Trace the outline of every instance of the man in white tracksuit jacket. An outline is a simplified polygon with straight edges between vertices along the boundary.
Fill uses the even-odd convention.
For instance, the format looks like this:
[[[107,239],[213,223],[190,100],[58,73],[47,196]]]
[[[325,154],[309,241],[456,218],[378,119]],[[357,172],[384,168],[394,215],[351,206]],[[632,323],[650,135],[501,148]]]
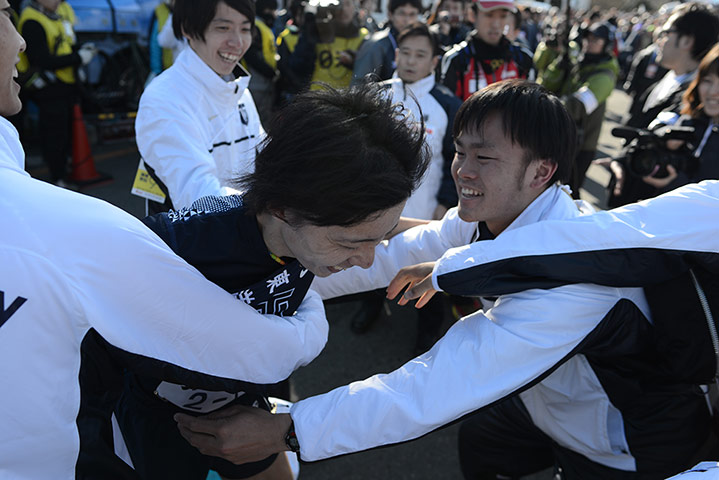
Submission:
[[[234,0],[232,8],[222,1],[216,3],[216,18],[221,7],[226,18],[239,15],[246,24],[235,25],[226,32],[216,32],[215,20],[206,25],[200,24],[198,18],[203,18],[192,9],[207,9],[208,4],[195,2],[180,2],[176,5],[173,19],[176,34],[181,26],[190,45],[178,57],[173,65],[153,80],[141,97],[136,122],[136,141],[142,158],[154,178],[160,181],[171,203],[166,202],[164,209],[189,207],[194,201],[204,196],[238,193],[231,184],[239,176],[253,171],[256,147],[263,140],[264,131],[248,86],[250,76],[238,63],[251,44],[251,27],[254,22],[254,9],[250,2]],[[239,58],[233,62],[223,62],[218,53]],[[150,211],[163,210],[157,204]],[[201,39],[196,32],[205,35]]]
[[[185,417],[178,418],[184,436],[204,452],[222,448],[227,459],[245,458],[250,444],[260,453],[283,448],[282,444],[253,444],[261,430],[268,440],[292,421],[302,459],[310,461],[416,438],[456,419],[479,410],[463,427],[460,442],[463,469],[468,478],[489,478],[495,474],[520,476],[558,464],[567,478],[664,478],[695,463],[693,456],[709,436],[709,413],[698,387],[663,371],[653,340],[652,314],[643,290],[634,284],[621,288],[571,281],[543,282],[551,272],[551,260],[532,270],[534,258],[522,258],[529,272],[516,286],[484,273],[495,264],[480,264],[485,270],[464,272],[462,265],[477,262],[478,254],[444,258],[435,266],[435,285],[452,293],[498,296],[491,306],[457,322],[433,348],[392,373],[375,376],[296,403],[289,418],[252,415],[240,412],[233,418],[199,420]],[[401,267],[438,259],[447,249],[471,244],[477,250],[496,248],[502,257],[514,258],[540,246],[567,239],[568,235],[551,237],[524,233],[533,226],[585,217],[563,188],[551,183],[553,168],[540,158],[570,159],[573,152],[557,142],[542,143],[541,133],[565,131],[571,139],[571,120],[559,114],[558,99],[542,93],[541,87],[514,81],[492,85],[461,106],[454,127],[458,153],[453,170],[460,197],[459,210],[450,210],[443,220],[409,230],[378,247],[374,266],[366,271],[350,270],[315,286],[326,297],[387,285]],[[520,142],[537,157],[522,174],[508,167],[519,146],[508,141],[511,135]],[[718,242],[705,233],[699,244],[716,252]],[[521,208],[523,198],[541,183],[540,193]],[[706,231],[707,209],[697,209],[702,227]],[[515,115],[504,117],[504,143],[499,119],[509,111]],[[539,136],[530,135],[525,121],[534,126]],[[506,192],[495,181],[505,179]],[[496,241],[481,241],[500,233]],[[716,211],[716,194],[711,204]],[[466,135],[476,130],[484,134]]]
[[[452,136],[452,125],[461,101],[447,88],[436,82],[434,71],[439,60],[437,41],[424,23],[414,22],[402,31],[397,38],[397,69],[392,78],[383,82],[394,101],[400,102],[410,110],[416,121],[423,120],[432,160],[422,183],[409,199],[403,211],[403,216],[421,219],[440,219],[448,208],[457,205],[457,194],[449,171],[454,155],[454,146]]]
[[[8,121],[0,117],[0,215],[4,227],[0,247],[0,341],[0,383],[4,392],[0,399],[0,478],[74,478],[80,447],[76,419],[82,395],[77,377],[81,366],[80,347],[87,334],[93,329],[112,345],[132,356],[150,357],[161,370],[164,363],[221,377],[259,383],[273,383],[288,377],[294,369],[311,361],[324,347],[328,330],[321,299],[311,291],[294,317],[262,315],[205,278],[134,217],[105,202],[33,179],[24,170],[24,156],[17,132]]]

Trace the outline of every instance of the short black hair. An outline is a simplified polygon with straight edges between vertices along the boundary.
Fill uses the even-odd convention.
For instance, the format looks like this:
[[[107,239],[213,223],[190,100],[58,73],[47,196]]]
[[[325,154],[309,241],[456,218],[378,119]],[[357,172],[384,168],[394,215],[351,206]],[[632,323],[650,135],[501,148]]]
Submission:
[[[691,53],[693,59],[699,62],[717,41],[719,36],[719,17],[703,4],[693,2],[682,5],[675,10],[670,18],[673,18],[672,28],[677,31],[677,43],[680,36],[693,36],[694,42]]]
[[[433,55],[440,55],[441,52],[438,40],[436,36],[424,22],[416,21],[410,24],[397,35],[397,44],[399,48],[405,39],[412,37],[425,37],[429,40]]]
[[[388,9],[389,13],[391,14],[400,7],[405,5],[409,5],[414,7],[421,13],[423,9],[421,0],[389,0]]]
[[[417,187],[427,167],[430,157],[425,141],[424,125],[410,120],[410,113],[399,103],[393,103],[382,86],[370,82],[339,91],[324,84],[321,89],[302,93],[275,115],[267,131],[268,136],[257,152],[254,172],[238,179],[238,183],[245,192],[244,201],[249,213],[281,211],[291,212],[303,222],[319,226],[337,225],[346,226],[354,225],[406,200]]]
[[[204,35],[210,23],[215,16],[218,4],[222,2],[242,14],[250,20],[251,24],[255,24],[255,4],[253,0],[175,0],[172,23],[173,31],[176,38],[183,39],[183,30],[189,37],[205,41]]]
[[[494,83],[473,94],[460,107],[454,120],[453,135],[456,140],[463,131],[481,131],[487,118],[494,113],[500,115],[505,135],[515,144],[524,149],[526,153],[525,162],[528,164],[537,159],[547,159],[557,165],[557,169],[549,184],[558,181],[564,183],[569,180],[577,148],[577,136],[575,123],[558,97],[540,85],[524,80],[513,79]]]

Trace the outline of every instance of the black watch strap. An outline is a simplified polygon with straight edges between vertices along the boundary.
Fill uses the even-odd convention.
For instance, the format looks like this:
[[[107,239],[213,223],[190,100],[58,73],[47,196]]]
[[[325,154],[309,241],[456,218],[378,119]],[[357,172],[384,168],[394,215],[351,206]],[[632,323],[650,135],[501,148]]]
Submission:
[[[295,422],[291,421],[289,428],[285,436],[285,443],[289,450],[296,453],[300,452],[300,446],[294,428],[294,423]]]

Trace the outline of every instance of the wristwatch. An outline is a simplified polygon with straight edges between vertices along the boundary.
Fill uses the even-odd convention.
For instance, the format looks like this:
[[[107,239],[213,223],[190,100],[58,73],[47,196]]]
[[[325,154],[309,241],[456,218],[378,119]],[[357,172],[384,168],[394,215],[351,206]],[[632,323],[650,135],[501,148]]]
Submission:
[[[292,420],[289,427],[284,439],[287,447],[290,451],[297,453],[300,451],[300,446],[294,428],[294,423]]]

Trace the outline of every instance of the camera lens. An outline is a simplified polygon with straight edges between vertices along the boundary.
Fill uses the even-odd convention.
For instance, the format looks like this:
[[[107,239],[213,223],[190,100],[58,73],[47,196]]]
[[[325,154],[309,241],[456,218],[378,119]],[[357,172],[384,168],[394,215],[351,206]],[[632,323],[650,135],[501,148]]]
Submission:
[[[629,160],[628,165],[631,172],[635,175],[641,177],[649,175],[654,172],[658,162],[656,151],[649,149],[639,149],[632,154]]]

